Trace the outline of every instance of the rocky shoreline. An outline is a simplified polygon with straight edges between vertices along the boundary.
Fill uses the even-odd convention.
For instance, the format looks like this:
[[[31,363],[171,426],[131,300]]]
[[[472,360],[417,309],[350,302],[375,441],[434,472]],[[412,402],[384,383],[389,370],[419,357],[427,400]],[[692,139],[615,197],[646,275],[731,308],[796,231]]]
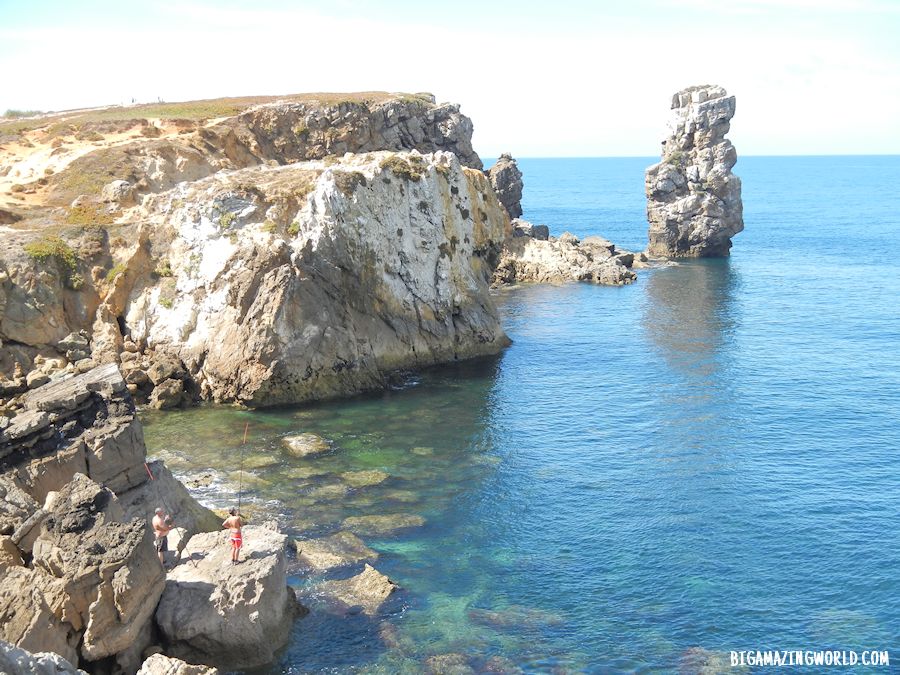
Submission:
[[[522,220],[523,177],[513,156],[505,153],[488,172],[471,146],[472,122],[455,107],[425,95],[267,102],[217,121],[132,120],[93,129],[95,148],[67,148],[69,135],[38,127],[16,143],[61,151],[42,176],[19,155],[0,171],[4,186],[17,177],[25,187],[0,196],[0,221],[6,245],[0,255],[0,664],[2,672],[205,673],[269,665],[289,639],[294,619],[306,612],[287,583],[288,565],[307,571],[334,613],[375,616],[399,586],[376,569],[378,555],[360,539],[424,525],[421,516],[354,515],[328,536],[289,541],[273,523],[247,526],[246,560],[231,568],[220,517],[197,502],[161,461],[148,462],[136,405],[169,409],[206,401],[256,406],[295,404],[389,387],[394,373],[496,353],[509,344],[492,297],[496,289],[522,283],[586,282],[619,286],[635,282],[637,270],[674,256],[727,255],[731,237],[743,228],[734,149],[724,138],[735,104],[719,87],[694,87],[675,94],[675,125],[660,162],[647,170],[649,252],[625,252],[601,237],[551,236],[547,227]],[[148,520],[160,504],[176,519],[169,570],[158,564]],[[301,458],[329,452],[324,440],[302,435],[284,439],[285,452]],[[378,471],[342,476],[342,488],[378,484]],[[433,671],[457,666],[449,654],[426,666]],[[352,567],[359,572],[336,580],[327,573]],[[391,624],[384,623],[385,643],[391,643]]]

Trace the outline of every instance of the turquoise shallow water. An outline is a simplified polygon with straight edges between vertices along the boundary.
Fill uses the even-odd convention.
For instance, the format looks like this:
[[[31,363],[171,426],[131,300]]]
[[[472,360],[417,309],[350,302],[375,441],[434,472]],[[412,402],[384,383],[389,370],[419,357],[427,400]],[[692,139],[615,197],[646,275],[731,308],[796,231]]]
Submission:
[[[250,413],[220,408],[144,415],[149,448],[187,478],[218,470],[201,492],[208,501],[227,506],[236,476],[220,473],[233,461],[245,421],[251,421],[249,500],[258,517],[275,514],[293,534],[329,534],[345,517],[372,513],[423,515],[427,524],[392,536],[363,537],[381,555],[375,566],[404,586],[376,617],[332,615],[310,579],[295,573],[291,580],[314,612],[296,624],[292,642],[271,672],[419,672],[429,656],[457,652],[475,669],[516,665],[530,672],[671,672],[682,666],[688,649],[887,649],[900,660],[900,472],[896,465],[900,441],[900,157],[742,158],[736,170],[744,181],[746,231],[736,237],[732,259],[691,263],[641,273],[637,284],[619,289],[578,285],[517,288],[498,297],[513,344],[501,357],[421,373],[397,391],[301,409]],[[625,247],[641,248],[645,241],[641,159],[524,160],[526,219],[549,224],[553,232],[601,233]],[[280,435],[310,430],[335,441],[334,453],[314,460],[289,459],[279,451]],[[391,476],[376,486],[348,489],[340,473],[376,468]]]

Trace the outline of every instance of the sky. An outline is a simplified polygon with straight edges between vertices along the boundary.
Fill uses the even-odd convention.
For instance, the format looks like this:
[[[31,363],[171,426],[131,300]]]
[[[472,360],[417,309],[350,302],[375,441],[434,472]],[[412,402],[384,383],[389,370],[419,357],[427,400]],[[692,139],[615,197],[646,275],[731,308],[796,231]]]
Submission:
[[[274,1],[195,0],[144,2],[0,0],[0,109],[56,110],[137,101],[176,101],[228,96],[374,90],[434,93],[439,101],[458,102],[475,123],[475,149],[487,158],[508,150],[515,156],[651,156],[659,153],[673,92],[692,84],[720,84],[738,99],[730,136],[740,155],[843,154],[900,154],[900,0],[630,0],[623,2],[556,0],[549,2],[386,0]]]

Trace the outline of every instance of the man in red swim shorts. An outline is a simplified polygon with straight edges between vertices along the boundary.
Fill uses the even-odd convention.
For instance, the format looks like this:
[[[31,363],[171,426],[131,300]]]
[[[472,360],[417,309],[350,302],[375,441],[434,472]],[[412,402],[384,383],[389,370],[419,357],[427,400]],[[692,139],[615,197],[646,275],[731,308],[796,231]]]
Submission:
[[[242,519],[237,509],[233,508],[229,511],[230,515],[223,523],[223,528],[230,529],[230,538],[232,549],[231,561],[233,565],[238,563],[239,559],[240,550],[242,546]]]

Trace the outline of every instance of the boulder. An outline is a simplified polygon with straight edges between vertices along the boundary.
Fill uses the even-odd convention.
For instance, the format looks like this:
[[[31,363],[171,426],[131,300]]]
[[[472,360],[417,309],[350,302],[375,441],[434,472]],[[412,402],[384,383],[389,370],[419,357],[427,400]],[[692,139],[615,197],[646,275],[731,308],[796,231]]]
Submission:
[[[77,668],[59,654],[44,651],[33,653],[17,647],[0,639],[0,672],[4,675],[88,675],[83,671]]]
[[[183,380],[187,375],[181,362],[176,358],[166,354],[156,354],[151,364],[147,371],[147,375],[154,385],[159,385],[165,381],[173,379],[178,380]]]
[[[298,561],[301,565],[317,571],[327,571],[337,567],[354,564],[366,560],[374,560],[378,558],[378,553],[367,547],[361,539],[349,531],[342,531],[323,538],[294,541]]]
[[[144,661],[136,675],[218,675],[220,671],[216,668],[202,665],[193,665],[176,658],[157,653],[152,655]]]
[[[316,456],[328,452],[331,448],[330,442],[312,433],[307,432],[282,438],[282,444],[288,454],[294,457],[303,458],[301,457]]]
[[[532,235],[535,239],[545,241],[549,240],[549,227],[546,225],[532,225]]]
[[[395,583],[366,563],[363,572],[347,579],[326,581],[318,585],[316,590],[318,594],[327,598],[341,607],[346,611],[357,609],[368,615],[375,615],[384,602],[398,587]]]
[[[185,391],[183,382],[178,379],[165,379],[157,384],[154,388],[149,401],[149,407],[157,409],[169,409],[182,406],[188,399]],[[149,374],[152,381],[152,374]]]
[[[103,187],[101,191],[101,200],[108,203],[115,203],[124,206],[134,205],[135,199],[135,188],[130,182],[123,180],[114,180]]]
[[[376,535],[392,534],[398,531],[422,526],[426,522],[424,518],[418,515],[408,514],[392,514],[390,515],[372,515],[348,517],[343,520],[342,526],[346,529],[363,534]]]
[[[732,245],[731,238],[744,229],[740,179],[731,172],[738,158],[734,146],[725,138],[736,109],[735,96],[729,96],[721,86],[691,86],[676,93],[672,101],[668,135],[663,142],[661,161],[649,167],[645,174],[649,236],[648,255],[663,257],[712,257],[727,256]]]
[[[57,343],[57,347],[61,352],[76,351],[89,351],[89,341],[87,335],[82,332],[72,332]]]
[[[286,536],[269,526],[250,526],[243,528],[244,544],[239,565],[230,565],[230,548],[227,532],[197,534],[190,539],[179,563],[168,575],[165,589],[156,612],[156,619],[168,654],[194,662],[226,667],[230,670],[252,668],[270,663],[278,650],[286,644],[294,618],[300,609],[294,594],[287,585],[285,554]]]
[[[442,149],[425,155],[415,151],[343,156],[332,163],[291,161],[287,166],[250,166],[182,185],[168,195],[146,200],[148,247],[167,251],[167,276],[136,275],[124,316],[130,339],[156,354],[165,352],[182,361],[187,378],[149,368],[148,375],[156,385],[170,378],[196,382],[198,397],[264,407],[337,397],[388,387],[394,372],[493,354],[509,345],[489,290],[492,267],[508,225],[508,217],[485,174],[460,164],[459,157]],[[235,185],[254,185],[253,190],[236,190]]]
[[[49,375],[37,370],[35,370],[28,373],[26,377],[26,385],[28,389],[33,389],[42,386],[50,381]]]

